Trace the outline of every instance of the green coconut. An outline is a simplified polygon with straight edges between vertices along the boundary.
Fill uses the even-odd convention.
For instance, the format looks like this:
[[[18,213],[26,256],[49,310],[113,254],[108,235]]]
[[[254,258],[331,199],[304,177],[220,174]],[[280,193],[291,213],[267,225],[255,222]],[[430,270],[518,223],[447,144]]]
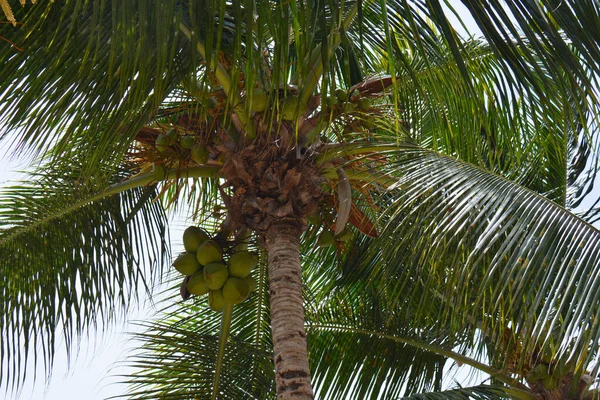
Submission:
[[[291,121],[296,120],[299,113],[298,104],[298,100],[297,96],[290,96],[285,99],[281,107],[281,115],[283,120]]]
[[[209,288],[206,283],[204,279],[204,275],[202,270],[200,270],[193,275],[192,275],[188,281],[187,285],[187,289],[191,294],[198,295],[203,295],[209,292]]]
[[[235,253],[230,257],[229,262],[229,275],[240,278],[244,278],[249,275],[251,271],[256,265],[255,260],[253,254],[247,251],[243,250]]]
[[[155,144],[157,151],[162,152],[166,151],[170,145],[171,144],[169,138],[163,134],[159,134],[156,139]]]
[[[336,97],[334,96],[330,96],[332,97],[328,97],[324,100],[324,104],[325,104],[331,108],[334,108],[336,105],[338,101]]]
[[[255,112],[261,112],[266,110],[268,105],[268,98],[267,94],[263,90],[259,88],[255,88],[252,93],[252,97],[250,107],[250,111]],[[250,99],[247,100],[250,101]]]
[[[204,267],[203,274],[204,272],[204,279],[206,284],[210,289],[215,290],[222,288],[229,276],[228,268],[225,264],[217,263],[210,263]]]
[[[152,174],[153,172],[153,177],[156,181],[160,181],[165,179],[167,175],[167,168],[163,165],[154,163],[153,165]]]
[[[223,310],[225,306],[225,302],[222,291],[221,289],[217,290],[210,290],[209,293],[209,300],[208,302],[211,309],[218,312]]]
[[[343,104],[343,109],[345,113],[351,113],[355,111],[356,109],[356,105],[353,103],[348,102]]]
[[[362,122],[363,127],[367,129],[374,129],[376,128],[376,124],[369,118],[364,118],[366,119],[362,119],[361,124]]]
[[[201,266],[197,260],[195,253],[181,253],[178,258],[172,263],[176,270],[185,275],[192,275],[199,270]]]
[[[317,243],[318,246],[322,247],[326,247],[332,245],[334,242],[334,236],[332,232],[328,230],[324,230],[319,237]]]
[[[352,239],[353,234],[351,230],[347,227],[345,227],[336,237],[337,240],[344,242],[346,242]]]
[[[255,278],[254,278],[250,275],[246,276],[248,277],[242,278],[249,284],[250,292],[252,292],[256,290],[257,286],[257,282]]]
[[[215,97],[209,97],[204,103],[205,107],[209,109],[214,109],[217,105],[217,101]]]
[[[197,260],[201,265],[205,266],[212,263],[217,263],[223,261],[222,251],[221,247],[213,240],[207,240],[200,244],[197,250]]]
[[[183,148],[190,149],[194,146],[195,142],[195,141],[194,137],[190,136],[184,136],[180,139],[180,143]]]
[[[244,301],[248,296],[250,292],[250,286],[248,282],[244,279],[235,277],[228,278],[223,287],[223,296],[226,303],[233,304],[238,304]]]
[[[348,94],[345,90],[337,88],[334,93],[338,100],[342,102],[346,102],[348,99]]]
[[[361,98],[358,102],[358,107],[363,110],[367,110],[371,108],[371,100],[368,98]]]
[[[199,164],[204,164],[208,161],[209,157],[209,153],[208,149],[205,145],[200,144],[193,146],[191,149],[191,153],[190,153],[192,160]]]
[[[184,231],[183,236],[183,242],[185,250],[192,253],[196,253],[201,244],[208,240],[209,240],[209,235],[205,231],[200,228],[196,226],[190,226]]]
[[[172,144],[178,141],[178,134],[176,128],[171,128],[166,134],[166,136],[168,139],[170,143],[168,144]]]
[[[314,225],[320,225],[322,221],[321,222],[321,217],[319,214],[316,214],[308,216],[306,218],[308,222]]]

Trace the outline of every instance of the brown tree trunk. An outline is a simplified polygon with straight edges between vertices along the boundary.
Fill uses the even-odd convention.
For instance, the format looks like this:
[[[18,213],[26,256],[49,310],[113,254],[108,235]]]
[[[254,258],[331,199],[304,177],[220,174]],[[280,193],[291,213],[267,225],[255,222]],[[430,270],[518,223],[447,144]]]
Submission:
[[[304,327],[304,313],[302,291],[302,273],[299,254],[300,238],[302,231],[300,221],[292,219],[284,219],[273,223],[269,228],[266,235],[266,245],[268,256],[268,262],[270,293],[271,323],[273,339],[277,394],[277,400],[292,399],[314,399],[310,378],[310,373],[307,354],[306,333]]]

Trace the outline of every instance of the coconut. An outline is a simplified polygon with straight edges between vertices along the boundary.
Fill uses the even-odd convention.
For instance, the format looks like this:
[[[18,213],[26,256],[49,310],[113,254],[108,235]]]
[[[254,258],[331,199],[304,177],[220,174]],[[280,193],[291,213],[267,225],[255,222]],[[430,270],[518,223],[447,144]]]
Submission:
[[[259,88],[255,88],[253,91],[250,107],[250,111],[255,112],[261,112],[266,110],[268,105],[268,99],[267,95],[263,90]],[[250,101],[249,97],[247,101]]]
[[[153,173],[153,177],[156,181],[160,181],[165,179],[167,174],[167,168],[163,165],[154,163],[152,173]]]
[[[351,113],[355,111],[356,109],[356,105],[353,103],[348,102],[343,104],[343,109],[345,113]]]
[[[257,287],[257,283],[255,278],[254,278],[250,275],[249,275],[243,279],[247,282],[248,282],[249,287],[251,292],[255,291]]]
[[[353,234],[351,230],[347,227],[345,227],[336,237],[337,240],[344,242],[346,242],[352,239]]]
[[[361,98],[358,102],[358,107],[363,110],[367,110],[371,108],[371,100],[368,98]]]
[[[206,284],[204,279],[204,275],[202,270],[200,270],[191,276],[187,283],[187,289],[191,294],[198,295],[203,295],[209,292],[209,288]]]
[[[209,158],[209,153],[208,149],[205,145],[199,144],[194,146],[191,149],[191,153],[190,153],[192,160],[199,164],[206,164]]]
[[[196,253],[201,244],[208,240],[209,238],[208,234],[200,228],[196,226],[190,226],[184,231],[183,236],[183,243],[187,252]]]
[[[336,105],[338,101],[336,97],[334,96],[330,96],[332,97],[328,97],[324,100],[324,104],[325,104],[331,108],[334,108]]]
[[[225,302],[222,291],[221,289],[217,290],[210,290],[209,293],[209,298],[208,302],[211,309],[218,312],[218,311],[222,311],[225,306]]]
[[[223,295],[225,302],[232,304],[238,304],[244,301],[248,296],[250,292],[250,286],[248,282],[244,279],[239,278],[235,277],[230,277],[225,283],[223,287]]]
[[[176,128],[171,128],[166,134],[167,139],[168,137],[169,143],[170,144],[172,144],[176,142],[178,138],[178,134]]]
[[[210,263],[204,267],[203,274],[204,272],[204,279],[206,284],[210,289],[215,290],[222,288],[229,276],[229,273],[226,265],[219,263]]]
[[[197,260],[195,253],[181,253],[178,258],[172,263],[176,270],[185,275],[191,275],[198,271],[202,267]]]
[[[204,106],[208,109],[214,109],[217,105],[217,101],[215,97],[210,97],[204,101],[203,102]]]
[[[321,220],[321,216],[317,214],[312,215],[306,217],[306,218],[308,222],[314,225],[320,225],[322,221]]]
[[[200,244],[197,250],[197,260],[201,265],[205,266],[211,263],[217,263],[223,261],[222,251],[221,247],[213,240],[207,240]]]
[[[298,107],[298,100],[297,96],[291,96],[286,98],[281,106],[281,116],[283,120],[291,121],[296,120],[300,110]]]
[[[166,136],[162,134],[159,134],[156,139],[155,143],[157,151],[162,152],[163,152],[169,148],[170,144],[170,139]]]
[[[346,91],[342,89],[336,89],[334,93],[338,100],[342,102],[344,102],[348,100],[348,95]]]
[[[230,257],[229,262],[229,275],[240,278],[244,278],[249,275],[251,271],[256,265],[255,260],[252,254],[253,253],[243,250],[235,253]]]
[[[180,140],[181,147],[188,149],[190,149],[194,146],[195,142],[195,141],[194,137],[190,136],[183,136]]]
[[[317,243],[318,246],[322,247],[326,247],[332,245],[334,242],[334,236],[332,232],[328,230],[324,230],[319,237]]]

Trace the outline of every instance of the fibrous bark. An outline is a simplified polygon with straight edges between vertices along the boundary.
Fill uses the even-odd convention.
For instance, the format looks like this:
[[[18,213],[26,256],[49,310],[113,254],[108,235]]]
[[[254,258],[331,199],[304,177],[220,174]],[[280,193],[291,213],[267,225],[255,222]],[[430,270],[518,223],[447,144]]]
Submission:
[[[306,334],[304,326],[304,313],[302,293],[302,274],[299,250],[302,227],[300,220],[290,218],[277,221],[270,226],[266,233],[266,245],[268,256],[272,330],[277,391],[279,400],[290,399],[314,399],[311,383],[307,354]]]

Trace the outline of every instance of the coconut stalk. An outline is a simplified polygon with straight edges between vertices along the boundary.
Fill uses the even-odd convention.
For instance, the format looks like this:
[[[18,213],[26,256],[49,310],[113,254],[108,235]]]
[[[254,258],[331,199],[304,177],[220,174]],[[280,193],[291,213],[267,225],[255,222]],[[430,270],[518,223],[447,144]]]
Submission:
[[[226,346],[229,335],[233,309],[233,304],[226,302],[225,306],[222,312],[221,327],[219,341],[219,345],[215,369],[215,374],[213,384],[213,389],[212,400],[217,400],[219,390],[220,380]]]

